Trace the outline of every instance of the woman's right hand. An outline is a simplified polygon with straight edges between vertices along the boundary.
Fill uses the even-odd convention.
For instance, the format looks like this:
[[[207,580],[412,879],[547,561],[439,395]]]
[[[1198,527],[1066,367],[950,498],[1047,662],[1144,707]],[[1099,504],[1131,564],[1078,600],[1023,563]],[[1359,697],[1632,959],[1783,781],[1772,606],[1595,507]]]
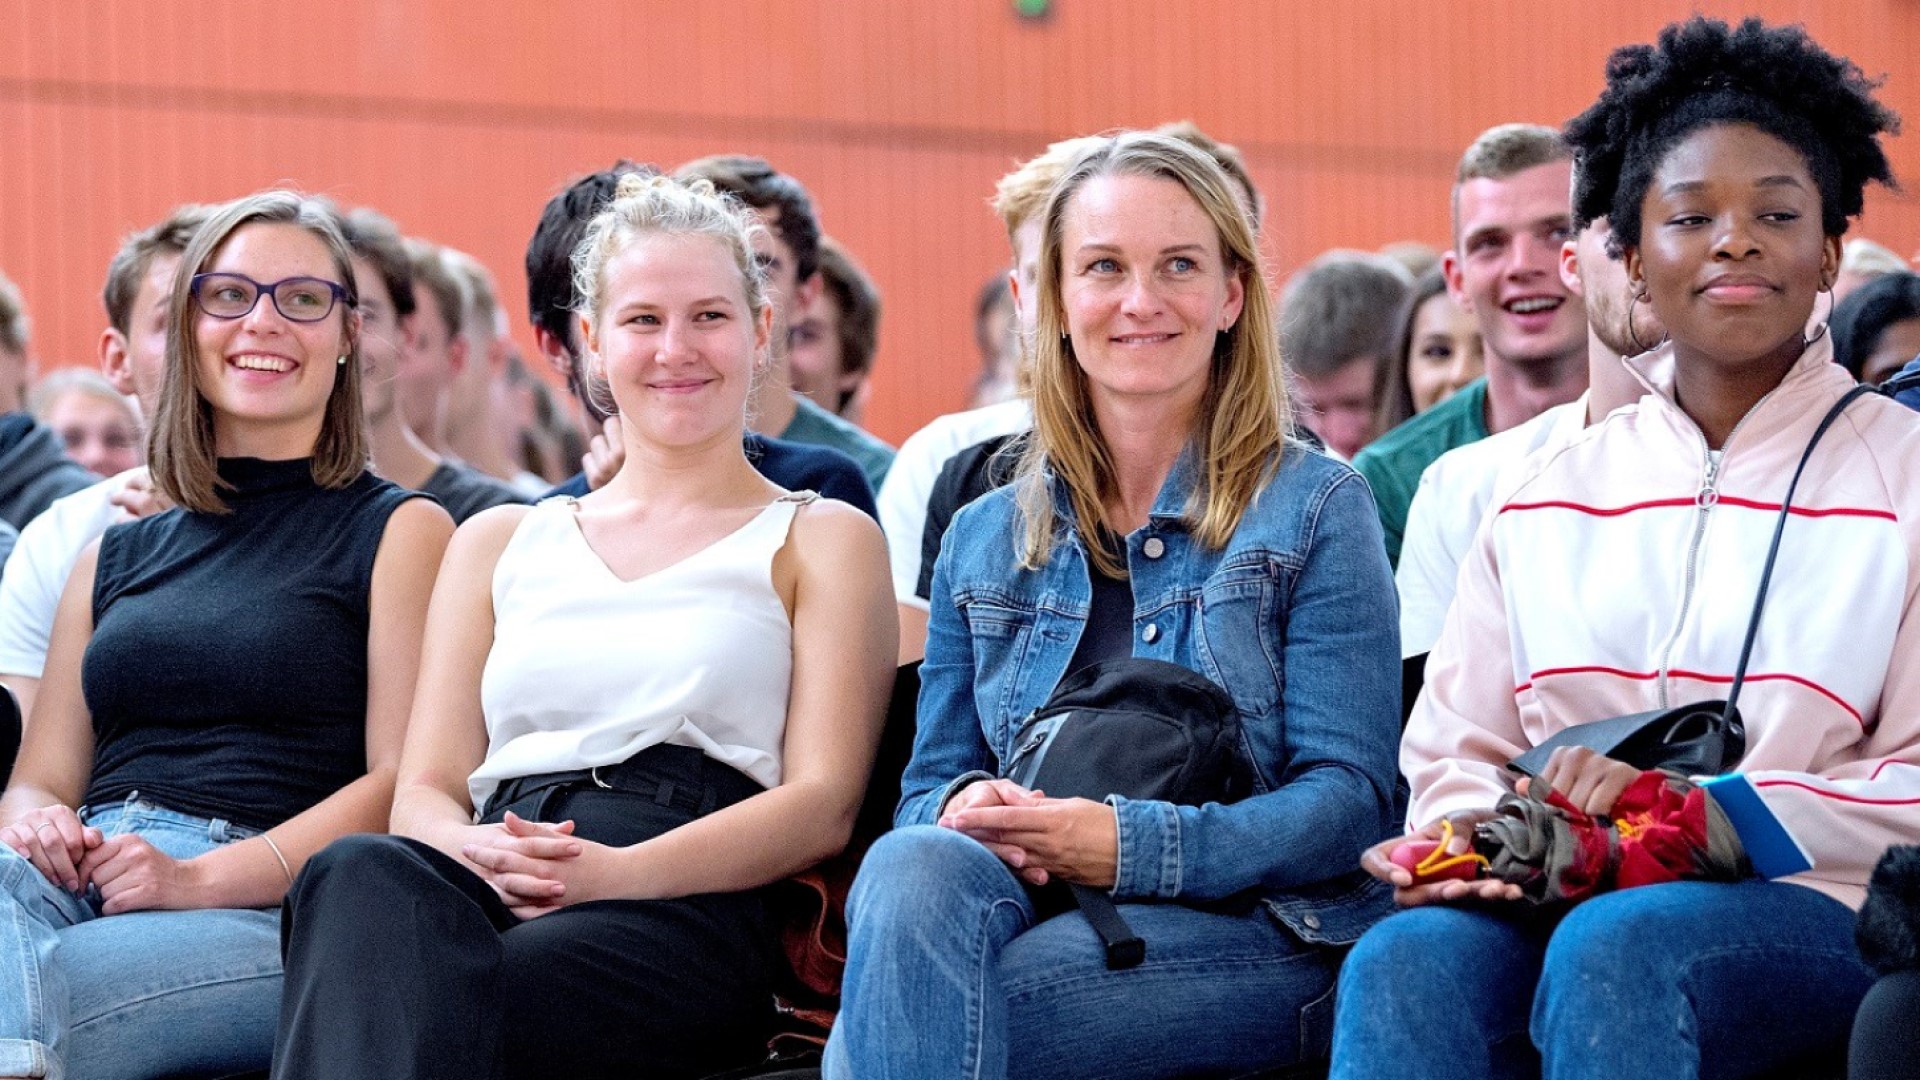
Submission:
[[[1475,826],[1495,815],[1491,810],[1460,812],[1435,821],[1415,833],[1388,839],[1366,850],[1361,857],[1361,868],[1378,879],[1394,886],[1395,903],[1402,908],[1472,899],[1491,900],[1519,900],[1523,895],[1519,886],[1495,879],[1462,880],[1454,879],[1416,885],[1410,871],[1390,861],[1391,852],[1401,844],[1414,840],[1441,840],[1446,834],[1446,821],[1451,823],[1452,831],[1448,846],[1448,854],[1463,854],[1470,848]]]
[[[955,817],[963,811],[982,807],[1032,805],[1044,798],[1044,792],[1030,791],[1006,778],[972,782],[950,798],[942,809],[937,824],[944,828],[955,828]],[[1046,884],[1050,877],[1045,870],[1028,866],[1028,853],[1018,846],[991,842],[976,836],[974,837],[1010,867],[1025,881],[1036,886]]]
[[[575,826],[571,820],[554,824],[528,821],[508,812],[501,823],[465,827],[458,850],[464,861],[492,886],[510,908],[516,909],[553,905],[565,892],[552,866],[557,862],[577,857],[583,850],[582,843],[572,835]]]
[[[86,884],[77,868],[88,851],[102,843],[104,838],[100,830],[84,825],[73,809],[63,804],[55,804],[26,811],[15,821],[0,830],[0,841],[28,860],[49,880],[72,892],[77,892]]]

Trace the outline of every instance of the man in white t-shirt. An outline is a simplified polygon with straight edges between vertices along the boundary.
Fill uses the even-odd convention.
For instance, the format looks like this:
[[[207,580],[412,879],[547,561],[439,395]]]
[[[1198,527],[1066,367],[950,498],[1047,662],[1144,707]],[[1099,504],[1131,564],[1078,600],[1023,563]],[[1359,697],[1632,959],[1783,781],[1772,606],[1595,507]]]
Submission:
[[[1551,408],[1523,424],[1443,454],[1424,471],[1410,506],[1396,578],[1400,599],[1403,658],[1424,655],[1438,638],[1454,596],[1459,567],[1496,495],[1510,487],[1531,455],[1567,445],[1588,426],[1614,410],[1637,401],[1646,391],[1621,360],[1659,345],[1665,333],[1648,305],[1635,302],[1622,261],[1607,254],[1611,228],[1600,218],[1563,245],[1559,272],[1566,288],[1584,299],[1588,331],[1589,390],[1573,402]]]
[[[137,467],[60,499],[23,529],[0,577],[0,680],[19,697],[23,716],[28,715],[44,668],[54,618],[68,575],[83,550],[111,526],[165,508],[153,493],[145,467]],[[144,417],[154,416],[164,384],[168,306],[179,259],[210,208],[191,205],[179,207],[164,222],[128,236],[110,264],[103,295],[108,321],[99,345],[102,371],[115,388],[138,399]]]

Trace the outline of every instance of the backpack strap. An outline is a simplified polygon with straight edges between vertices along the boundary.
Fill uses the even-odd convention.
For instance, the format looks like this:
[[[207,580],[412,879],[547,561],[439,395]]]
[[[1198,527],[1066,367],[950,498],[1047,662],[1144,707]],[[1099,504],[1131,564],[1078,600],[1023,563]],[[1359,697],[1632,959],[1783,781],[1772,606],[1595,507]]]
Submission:
[[[1107,969],[1118,970],[1139,966],[1145,955],[1145,945],[1120,914],[1108,893],[1101,889],[1076,883],[1069,887],[1080,909],[1103,943]]]

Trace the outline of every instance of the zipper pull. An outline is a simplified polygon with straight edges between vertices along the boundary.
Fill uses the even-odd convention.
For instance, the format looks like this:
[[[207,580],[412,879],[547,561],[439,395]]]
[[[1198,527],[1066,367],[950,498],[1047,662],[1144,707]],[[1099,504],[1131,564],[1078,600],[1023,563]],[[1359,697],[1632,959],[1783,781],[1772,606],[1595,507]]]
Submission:
[[[1720,460],[1709,456],[1706,478],[1702,487],[1696,496],[1696,506],[1705,512],[1716,505],[1719,497],[1716,485],[1718,472],[1720,468]]]

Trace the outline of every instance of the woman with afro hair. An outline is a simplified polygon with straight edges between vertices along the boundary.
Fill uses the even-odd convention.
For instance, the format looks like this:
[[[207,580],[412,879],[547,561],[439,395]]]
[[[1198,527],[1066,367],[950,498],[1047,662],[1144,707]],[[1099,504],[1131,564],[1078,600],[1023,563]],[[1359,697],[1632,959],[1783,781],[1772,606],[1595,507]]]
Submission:
[[[1843,235],[1869,181],[1892,182],[1878,138],[1898,125],[1854,64],[1826,53],[1799,29],[1692,18],[1610,58],[1605,93],[1565,131],[1576,155],[1575,228],[1604,216],[1637,295],[1667,329],[1668,339],[1630,362],[1647,393],[1570,445],[1531,462],[1479,535],[1404,739],[1400,763],[1411,785],[1410,830],[1460,852],[1501,797],[1524,789],[1506,763],[1559,732],[1588,722],[1727,696],[1788,485],[1820,421],[1853,385],[1808,317],[1837,272]],[[1425,883],[1391,862],[1392,841],[1366,852],[1364,867],[1394,885],[1402,911],[1370,930],[1347,959],[1337,1000],[1334,1077],[1722,1077],[1771,1073],[1837,1054],[1870,977],[1851,932],[1872,866],[1889,845],[1920,839],[1920,418],[1881,397],[1850,403],[1818,445],[1794,494],[1739,702],[1748,746],[1738,767],[1811,856],[1812,870],[1771,882],[1751,875],[1737,846],[1721,881],[1687,879],[1596,891],[1577,906],[1528,904],[1519,885],[1494,877]],[[1690,789],[1685,778],[1641,772],[1585,750],[1560,750],[1541,775],[1563,806],[1607,820],[1630,786]],[[1703,825],[1721,857],[1738,841],[1723,819]]]

